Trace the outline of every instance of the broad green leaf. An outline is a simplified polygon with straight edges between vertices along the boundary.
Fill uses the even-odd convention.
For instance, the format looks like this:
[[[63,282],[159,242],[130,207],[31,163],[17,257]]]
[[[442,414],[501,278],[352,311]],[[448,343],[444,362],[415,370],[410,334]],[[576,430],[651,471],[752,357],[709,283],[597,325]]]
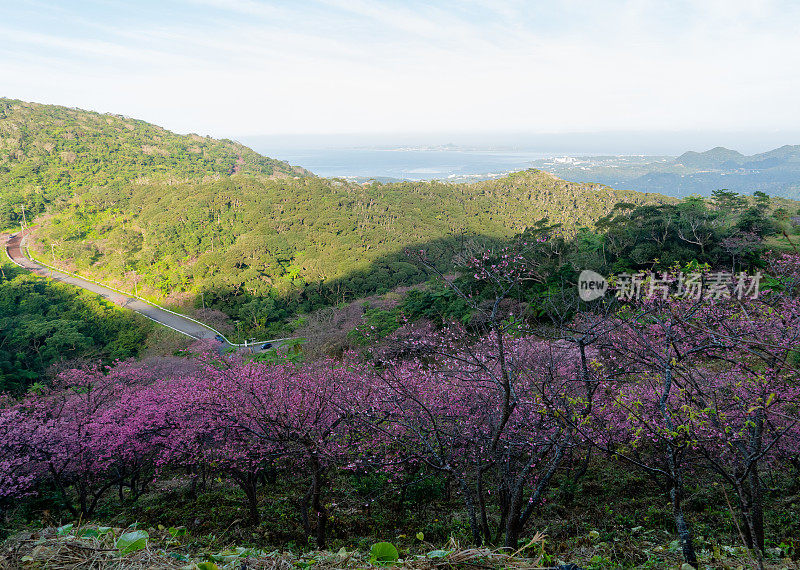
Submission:
[[[145,548],[147,544],[147,540],[149,536],[146,531],[140,531],[136,531],[128,532],[121,535],[117,540],[115,545],[122,555],[137,551]]]
[[[393,544],[386,542],[380,542],[373,545],[370,552],[370,562],[377,563],[383,565],[394,565],[400,557],[396,548]]]

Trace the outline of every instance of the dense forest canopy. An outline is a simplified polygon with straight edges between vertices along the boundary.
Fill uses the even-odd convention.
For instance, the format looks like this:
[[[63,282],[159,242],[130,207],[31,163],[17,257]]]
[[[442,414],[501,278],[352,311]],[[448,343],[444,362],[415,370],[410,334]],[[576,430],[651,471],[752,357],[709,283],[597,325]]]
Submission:
[[[61,202],[92,188],[119,188],[136,181],[198,179],[228,175],[234,172],[245,172],[266,176],[296,176],[306,174],[303,170],[279,161],[261,156],[247,147],[229,140],[218,140],[193,134],[182,136],[143,121],[121,116],[0,98],[0,229],[21,222],[23,206],[32,216],[43,212],[48,204]]]
[[[107,362],[139,356],[152,325],[147,319],[116,306],[91,293],[33,275],[17,267],[8,264],[3,266],[0,282],[0,391],[19,392],[38,382],[44,382],[51,366],[80,359],[101,359]]]
[[[306,311],[424,280],[426,274],[408,261],[404,250],[425,248],[444,271],[456,253],[468,243],[508,239],[542,216],[561,223],[567,232],[591,224],[622,200],[641,205],[660,198],[618,191],[598,185],[569,183],[537,171],[517,173],[500,180],[471,184],[422,183],[360,184],[311,177],[274,180],[239,174],[213,181],[165,182],[91,189],[64,206],[38,230],[39,253],[62,266],[106,280],[130,281],[135,271],[141,287],[159,296],[182,291],[203,296],[203,303],[217,306],[256,329],[281,320],[298,310]],[[289,300],[279,308],[274,305],[277,299]]]
[[[500,268],[510,259],[523,260],[531,272],[506,292],[518,316],[534,322],[546,319],[547,314],[557,310],[562,316],[571,315],[577,308],[579,274],[586,268],[608,277],[624,275],[653,275],[722,272],[729,275],[760,272],[777,251],[796,252],[800,239],[800,227],[789,222],[784,207],[775,208],[770,197],[759,193],[751,200],[732,192],[720,190],[710,200],[691,198],[676,203],[635,205],[630,203],[618,203],[609,214],[597,220],[593,228],[580,228],[572,233],[564,233],[560,226],[541,220],[517,235],[483,252],[483,259]],[[367,307],[359,324],[347,336],[355,346],[371,345],[382,340],[407,322],[426,320],[441,324],[454,320],[469,326],[482,324],[473,302],[491,302],[496,284],[481,278],[469,256],[460,255],[456,275],[446,286],[443,282],[409,291],[399,303],[385,308]],[[417,261],[436,274],[437,269],[425,255],[416,255]]]

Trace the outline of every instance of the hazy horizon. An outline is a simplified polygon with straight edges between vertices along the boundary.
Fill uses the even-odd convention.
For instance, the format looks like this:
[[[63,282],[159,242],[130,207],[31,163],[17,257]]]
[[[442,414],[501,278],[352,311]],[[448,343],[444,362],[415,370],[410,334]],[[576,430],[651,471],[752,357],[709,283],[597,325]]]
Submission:
[[[549,154],[580,155],[633,155],[676,156],[688,151],[702,152],[719,146],[738,151],[746,155],[756,154],[786,145],[800,145],[800,131],[756,132],[712,132],[674,131],[652,132],[630,131],[610,131],[606,132],[544,133],[498,132],[490,133],[470,132],[416,133],[359,133],[321,134],[229,135],[225,137],[244,143],[262,154],[284,150],[329,149],[365,149],[454,145],[476,150],[519,151]]]

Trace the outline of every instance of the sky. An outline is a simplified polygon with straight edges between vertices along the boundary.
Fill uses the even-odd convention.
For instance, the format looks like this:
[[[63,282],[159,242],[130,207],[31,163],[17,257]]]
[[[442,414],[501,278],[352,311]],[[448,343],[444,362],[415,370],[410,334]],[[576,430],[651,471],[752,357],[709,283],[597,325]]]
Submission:
[[[366,133],[561,133],[617,131],[725,131],[774,133],[800,130],[800,3],[795,0],[588,0],[462,0],[458,1],[304,0],[74,0],[52,1],[0,0],[0,96],[121,114],[147,120],[178,132],[228,136]]]

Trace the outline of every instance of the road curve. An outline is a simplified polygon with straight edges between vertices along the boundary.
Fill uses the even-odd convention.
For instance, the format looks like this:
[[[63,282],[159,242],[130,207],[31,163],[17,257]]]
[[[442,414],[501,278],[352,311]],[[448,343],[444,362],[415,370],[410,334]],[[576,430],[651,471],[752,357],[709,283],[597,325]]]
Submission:
[[[28,258],[22,251],[23,233],[19,232],[8,239],[5,245],[8,256],[16,265],[41,276],[82,288],[97,294],[119,306],[132,310],[177,332],[195,339],[215,339],[219,333],[215,330],[191,319],[150,304],[138,299],[88,280],[44,266]],[[241,351],[244,347],[230,344],[226,341],[222,343],[227,346],[237,346]],[[248,353],[252,347],[247,347]],[[257,350],[261,348],[258,344]]]

